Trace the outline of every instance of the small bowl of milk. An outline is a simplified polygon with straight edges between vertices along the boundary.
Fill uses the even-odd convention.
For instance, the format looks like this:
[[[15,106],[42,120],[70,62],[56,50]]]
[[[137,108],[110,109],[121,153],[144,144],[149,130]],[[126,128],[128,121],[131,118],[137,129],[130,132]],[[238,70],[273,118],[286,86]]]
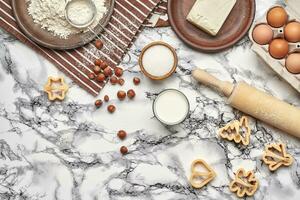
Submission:
[[[181,123],[185,120],[189,113],[190,105],[188,100],[186,96],[180,91],[176,89],[166,89],[159,93],[155,100],[153,102],[153,111],[154,115],[159,121],[165,125],[170,125],[168,126],[176,125]]]
[[[168,44],[161,41],[157,41],[149,44],[145,47],[143,49],[141,54],[139,58],[139,65],[141,69],[142,72],[149,78],[153,80],[162,80],[167,78],[172,75],[175,71],[177,67],[178,60],[176,52],[174,48]]]

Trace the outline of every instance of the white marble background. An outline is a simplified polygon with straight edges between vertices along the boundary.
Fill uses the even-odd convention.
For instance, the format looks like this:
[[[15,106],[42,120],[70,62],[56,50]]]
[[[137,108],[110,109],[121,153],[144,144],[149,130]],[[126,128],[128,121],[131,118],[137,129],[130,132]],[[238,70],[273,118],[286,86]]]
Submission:
[[[48,76],[63,75],[50,63],[3,31],[0,31],[0,89],[1,93],[0,104],[0,200],[7,200],[70,200],[93,200],[100,199],[127,200],[226,199],[237,199],[229,190],[228,185],[236,170],[241,167],[254,171],[260,182],[260,186],[253,199],[276,200],[298,200],[300,196],[300,141],[279,131],[251,118],[252,135],[250,145],[246,147],[237,146],[230,142],[220,140],[216,135],[218,128],[232,120],[238,118],[243,114],[226,104],[226,100],[210,89],[195,83],[190,76],[190,69],[200,66],[223,80],[236,81],[243,80],[281,99],[300,107],[300,95],[277,76],[250,50],[251,44],[247,36],[233,48],[217,54],[205,54],[194,51],[182,43],[170,28],[145,29],[131,49],[132,62],[122,65],[129,70],[125,74],[126,83],[122,89],[134,88],[138,93],[134,101],[119,102],[115,95],[120,86],[107,86],[98,97],[102,98],[107,93],[118,108],[115,114],[108,114],[104,107],[96,111],[93,104],[95,99],[66,78],[70,88],[65,101],[50,103],[42,90]],[[159,83],[151,82],[141,74],[137,62],[137,57],[144,46],[153,40],[163,40],[175,47],[179,57],[179,67],[176,74],[164,82]],[[166,88],[178,88],[187,95],[191,105],[190,115],[184,123],[176,127],[166,128],[153,118],[151,107],[152,101],[156,94]],[[272,174],[261,161],[264,145],[282,140],[295,160],[294,164],[288,168],[283,168]],[[192,188],[188,182],[191,161],[200,158],[204,159],[215,169],[217,176],[208,186],[198,190]],[[268,7],[283,1],[265,0],[257,0],[257,17],[261,17]],[[120,141],[115,134],[120,128],[129,132],[126,141]],[[121,145],[128,146],[130,153],[124,157],[118,152]],[[135,75],[142,79],[141,86],[133,86],[132,79]]]

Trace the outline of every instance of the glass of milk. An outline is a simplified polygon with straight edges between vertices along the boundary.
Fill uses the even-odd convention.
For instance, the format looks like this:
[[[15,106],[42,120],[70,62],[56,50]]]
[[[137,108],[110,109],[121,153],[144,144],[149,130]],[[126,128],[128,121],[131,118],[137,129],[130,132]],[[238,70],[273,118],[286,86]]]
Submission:
[[[143,49],[141,54],[139,58],[139,64],[142,72],[149,78],[153,80],[162,80],[167,78],[172,75],[175,71],[177,66],[178,60],[176,52],[173,47],[166,43],[160,41],[156,41],[149,44],[145,47]]]
[[[153,102],[153,112],[155,117],[162,123],[166,125],[175,125],[179,124],[185,120],[189,112],[189,108],[190,108],[189,102],[187,98],[183,93],[178,90],[174,89],[166,89],[159,93],[155,100]]]

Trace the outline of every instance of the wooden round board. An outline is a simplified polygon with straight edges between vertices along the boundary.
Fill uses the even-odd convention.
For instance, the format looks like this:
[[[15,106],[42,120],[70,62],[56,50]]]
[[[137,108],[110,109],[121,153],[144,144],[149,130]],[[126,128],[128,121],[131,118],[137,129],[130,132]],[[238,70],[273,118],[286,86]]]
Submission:
[[[61,50],[68,49],[73,49],[84,45],[90,42],[95,38],[95,34],[94,34],[89,31],[71,35],[66,39],[61,38],[57,36],[55,36],[51,33],[44,29],[42,29],[40,25],[34,23],[32,17],[28,14],[27,9],[29,1],[23,0],[12,0],[12,5],[15,18],[20,28],[27,37],[39,44],[43,46],[48,48]],[[93,30],[97,35],[102,31],[104,26],[108,23],[113,12],[115,0],[106,0],[105,4],[107,9],[106,13],[99,23]]]
[[[168,0],[168,14],[170,23],[173,29],[178,36],[180,38],[187,44],[196,49],[205,52],[217,52],[225,49],[230,47],[240,40],[247,32],[251,26],[254,19],[255,13],[255,0],[237,0],[236,4],[217,35],[216,36],[212,36],[193,25],[186,20],[186,18],[193,5],[196,0]]]

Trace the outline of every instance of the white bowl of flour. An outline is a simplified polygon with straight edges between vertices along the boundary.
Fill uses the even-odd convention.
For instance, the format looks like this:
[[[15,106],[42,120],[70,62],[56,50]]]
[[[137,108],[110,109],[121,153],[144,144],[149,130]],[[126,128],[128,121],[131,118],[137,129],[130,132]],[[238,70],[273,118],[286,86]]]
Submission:
[[[51,49],[62,50],[72,49],[80,47],[94,40],[96,35],[99,35],[104,29],[104,28],[109,22],[114,9],[115,0],[88,0],[95,2],[95,7],[97,7],[97,16],[91,25],[87,28],[76,28],[67,22],[65,12],[66,0],[11,0],[12,8],[17,24],[23,33],[31,40],[40,45]],[[88,10],[82,9],[77,13],[81,15]],[[89,18],[88,13],[85,17]],[[73,17],[77,15],[72,15]]]
[[[65,7],[67,2],[72,0],[26,0],[29,2],[27,10],[29,14],[33,19],[34,23],[38,24],[44,29],[61,38],[67,38],[71,35],[81,32],[82,30],[76,28],[71,26],[68,22],[65,16]],[[105,14],[107,12],[107,8],[105,6],[105,0],[92,0],[94,3],[97,10],[94,22],[90,26],[90,28],[94,28],[99,22]],[[81,8],[77,9],[73,9],[73,11],[77,11],[78,18],[86,18],[91,17],[89,12],[86,12],[86,6],[82,6]],[[72,16],[76,15],[76,13],[72,13]],[[83,0],[80,3],[84,4]]]

